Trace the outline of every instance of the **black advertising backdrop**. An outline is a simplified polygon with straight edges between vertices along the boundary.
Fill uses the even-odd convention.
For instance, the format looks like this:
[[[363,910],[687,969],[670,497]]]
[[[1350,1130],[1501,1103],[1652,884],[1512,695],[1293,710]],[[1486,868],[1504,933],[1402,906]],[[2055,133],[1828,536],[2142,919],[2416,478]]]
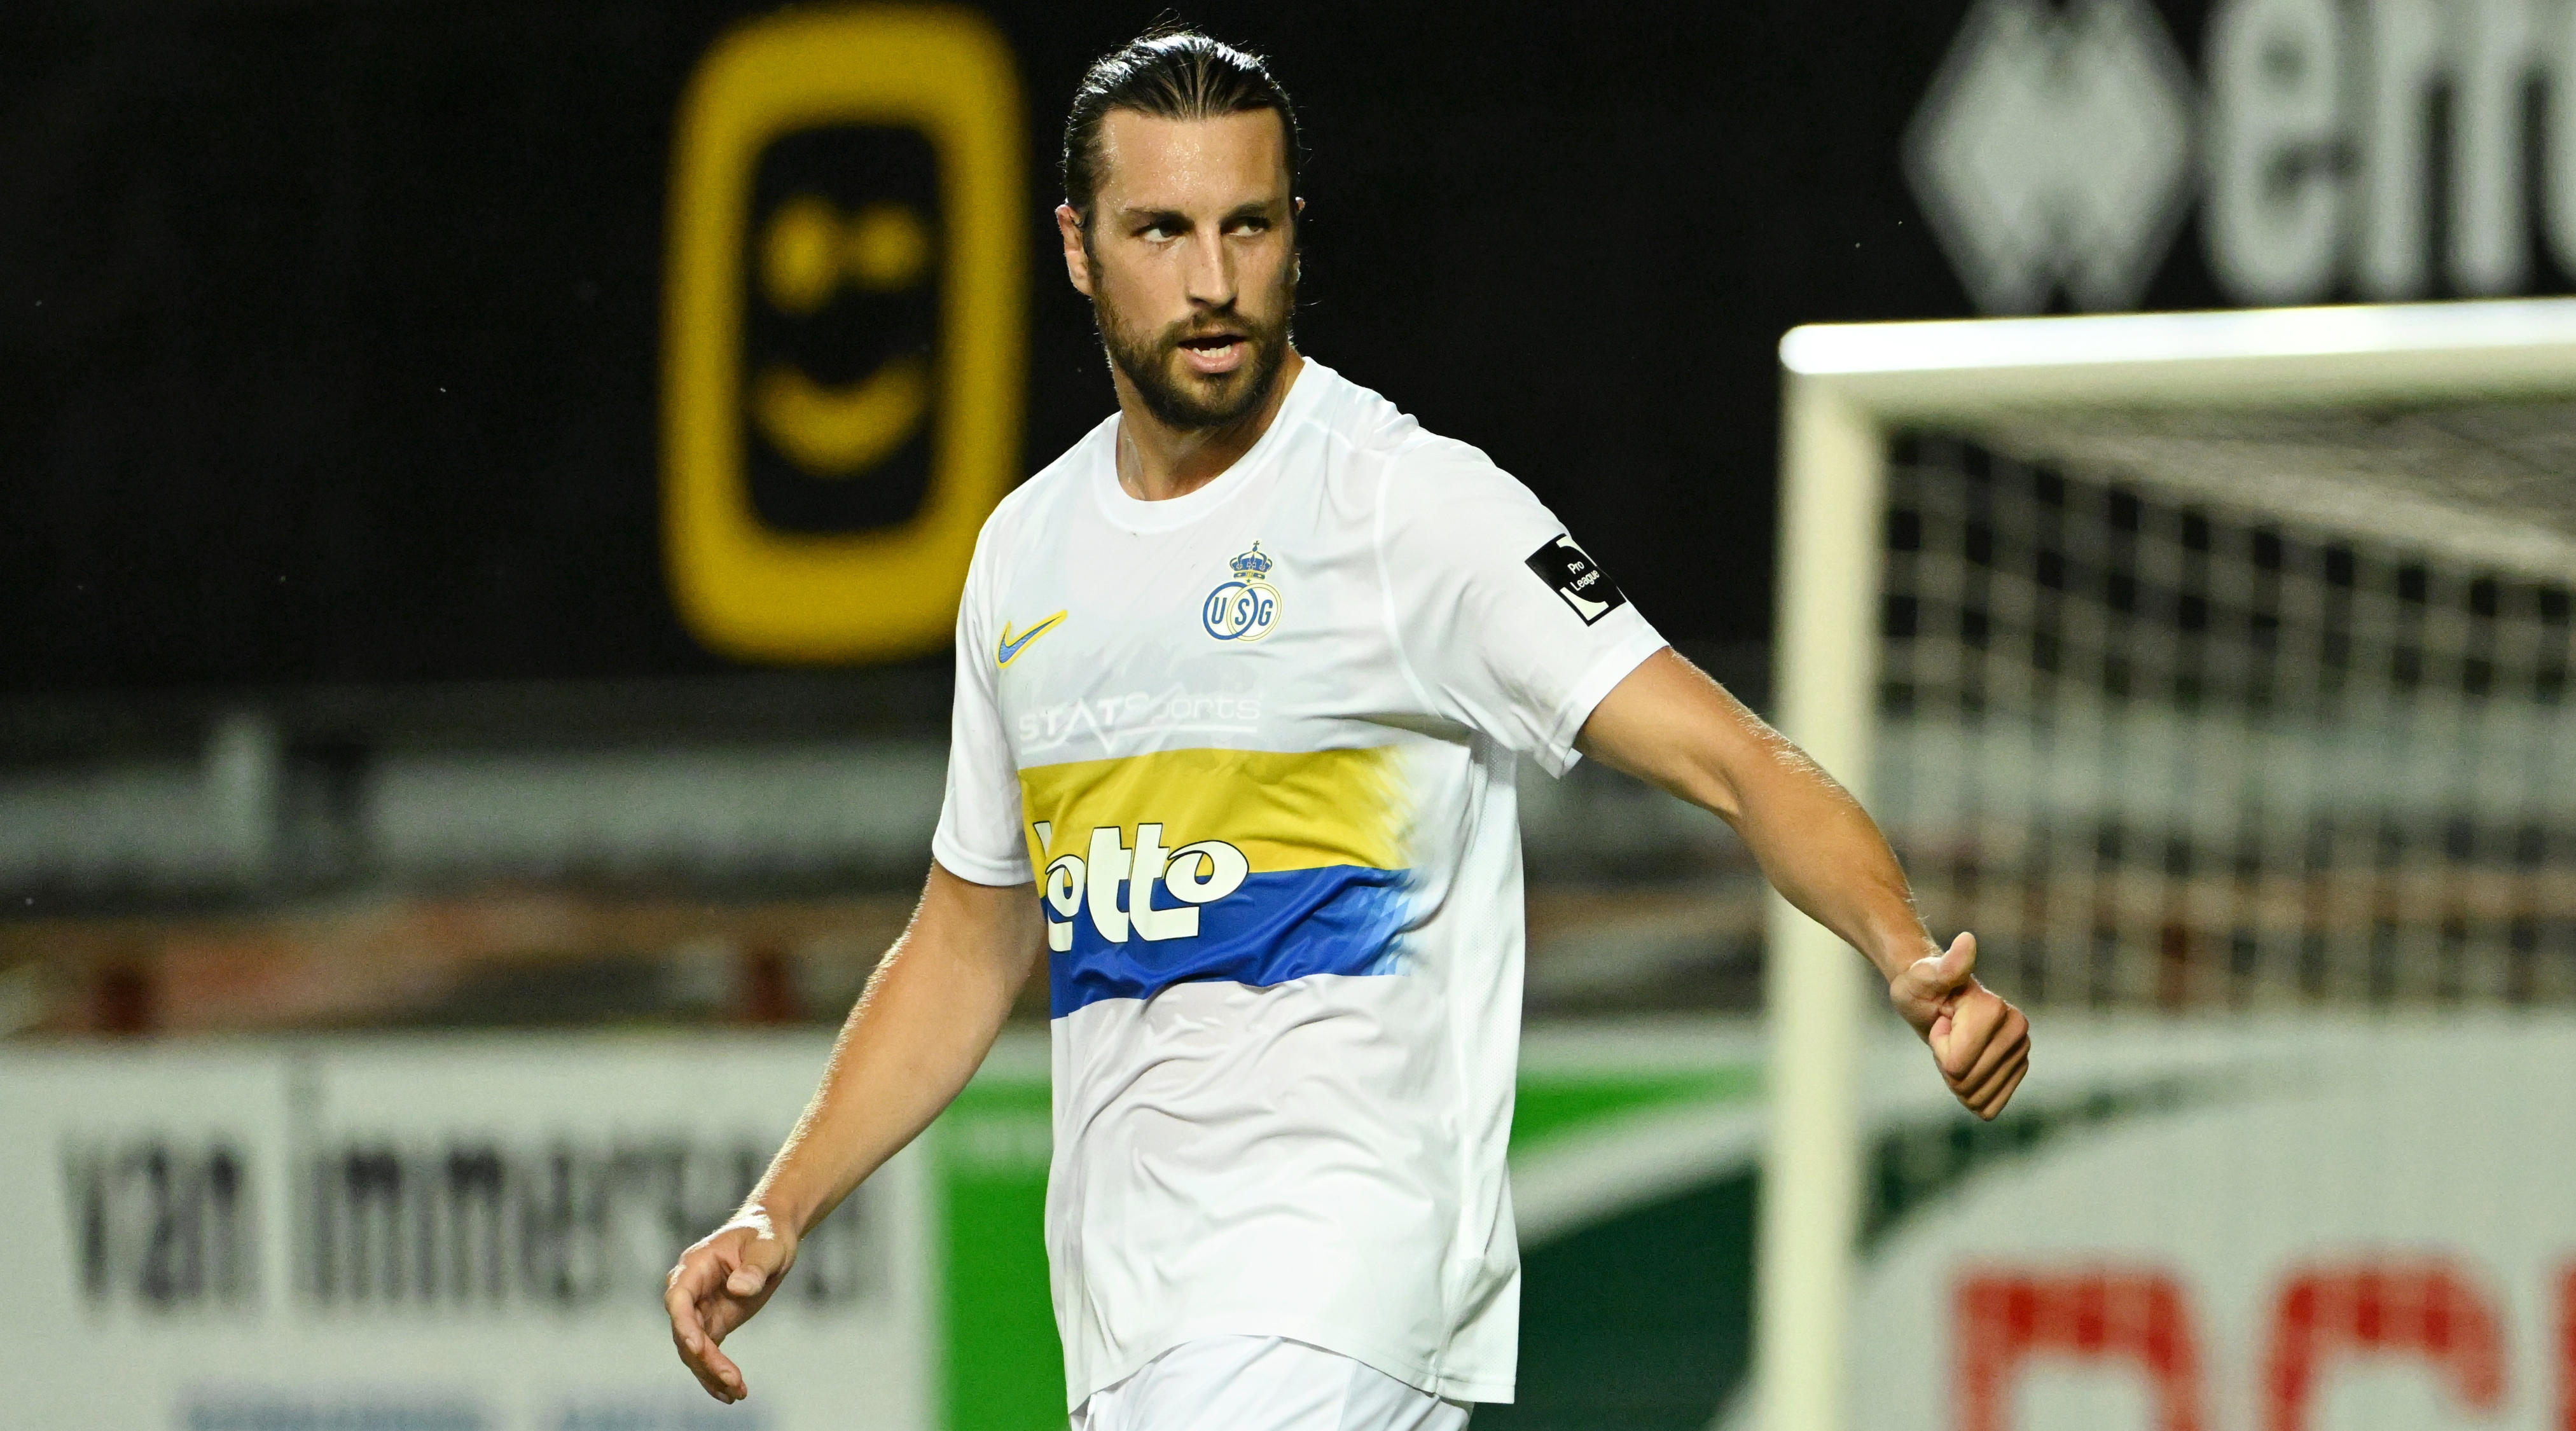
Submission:
[[[675,3],[20,4],[0,17],[0,691],[28,692],[206,685],[699,675],[731,668],[682,629],[664,584],[657,502],[658,329],[673,118],[683,82],[715,36],[756,9]],[[1527,480],[1670,635],[1756,641],[1768,632],[1778,334],[1799,321],[1967,314],[1972,306],[1904,181],[1901,138],[1968,9],[1958,0],[1496,8],[1367,3],[1198,4],[1189,20],[1270,53],[1301,104],[1312,150],[1301,346]],[[1152,6],[1009,3],[985,10],[1012,46],[1028,111],[1030,320],[1024,471],[1035,470],[1110,409],[1087,309],[1064,284],[1051,229],[1056,124],[1084,63],[1155,18]],[[2194,232],[2183,233],[2143,294],[2150,308],[2218,302]],[[2162,18],[2182,56],[2200,55],[2200,18],[2176,9]]]

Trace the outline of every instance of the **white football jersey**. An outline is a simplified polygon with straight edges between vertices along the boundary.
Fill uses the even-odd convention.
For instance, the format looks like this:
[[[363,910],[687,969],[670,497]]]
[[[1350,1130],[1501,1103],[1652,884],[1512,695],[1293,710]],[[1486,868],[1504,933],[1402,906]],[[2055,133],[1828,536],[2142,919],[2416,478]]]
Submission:
[[[1046,1234],[1071,1404],[1194,1337],[1277,1335],[1343,1353],[1421,1389],[1458,1400],[1510,1400],[1516,1355],[1518,1262],[1505,1169],[1522,998],[1523,914],[1514,755],[1559,774],[1577,759],[1571,743],[1599,699],[1664,643],[1539,501],[1474,448],[1432,435],[1381,397],[1308,360],[1267,432],[1231,470],[1184,497],[1140,502],[1116,481],[1114,415],[1001,504],[980,536],[959,618],[953,748],[934,856],[955,875],[994,886],[1036,881],[1047,929],[1055,1122]]]

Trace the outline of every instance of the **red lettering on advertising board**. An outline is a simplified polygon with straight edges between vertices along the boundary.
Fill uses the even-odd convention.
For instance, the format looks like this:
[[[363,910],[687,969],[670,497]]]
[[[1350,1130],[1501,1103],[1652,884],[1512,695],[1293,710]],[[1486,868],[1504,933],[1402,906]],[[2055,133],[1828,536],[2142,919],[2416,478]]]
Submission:
[[[2559,1420],[2561,1431],[2576,1431],[2576,1265],[2572,1265],[2561,1272],[2559,1336],[2558,1340]]]
[[[2338,1351],[2412,1355],[2431,1363],[2467,1407],[2484,1413],[2500,1407],[2505,1389],[2504,1343],[2499,1313],[2468,1277],[2444,1261],[2304,1269],[2293,1274],[2284,1284],[2276,1305],[2265,1381],[2267,1431],[2307,1431],[2323,1364]]]
[[[1960,1431],[2011,1431],[2011,1393],[2025,1364],[2037,1356],[2125,1362],[2143,1372],[2154,1398],[2156,1431],[2199,1431],[2203,1424],[2196,1334],[2185,1295],[2172,1277],[2154,1272],[2094,1269],[2069,1273],[1976,1272],[1962,1277],[1956,1288],[1956,1423]]]

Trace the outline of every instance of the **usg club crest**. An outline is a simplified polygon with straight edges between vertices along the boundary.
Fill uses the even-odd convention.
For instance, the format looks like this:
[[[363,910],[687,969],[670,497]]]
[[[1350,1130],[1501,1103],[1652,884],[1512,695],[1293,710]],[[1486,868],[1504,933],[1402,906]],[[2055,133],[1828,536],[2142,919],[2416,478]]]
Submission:
[[[1269,634],[1278,617],[1280,594],[1265,580],[1275,564],[1255,543],[1252,548],[1228,562],[1234,576],[1213,589],[1203,603],[1203,624],[1209,635],[1221,641],[1256,641]]]

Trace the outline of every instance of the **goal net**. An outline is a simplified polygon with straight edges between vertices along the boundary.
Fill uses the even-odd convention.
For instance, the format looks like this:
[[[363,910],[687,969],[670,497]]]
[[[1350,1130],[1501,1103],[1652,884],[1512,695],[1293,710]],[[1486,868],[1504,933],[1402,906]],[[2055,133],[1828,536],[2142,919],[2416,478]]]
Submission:
[[[2036,1007],[2151,1009],[2565,1000],[2576,968],[2576,726],[2565,717],[2576,514],[2576,403],[2545,402],[2317,413],[2104,412],[1906,430],[1890,447],[1875,802],[1903,851],[1928,920],[1978,933],[1987,970]]]
[[[2576,1338],[2560,1366],[2515,1371],[2513,1349],[2576,1323],[2576,1271],[2523,1244],[2512,1189],[2463,1200],[2436,1170],[2404,1174],[2409,1155],[2503,1166],[2553,1118],[2576,1038],[2546,1016],[2576,1003],[2576,704],[2568,693],[2576,551],[2576,303],[2530,302],[1802,329],[1783,343],[1788,379],[1779,711],[1784,729],[1857,790],[1891,834],[1935,934],[1975,931],[1983,977],[2035,1014],[2039,1054],[2020,1100],[1994,1130],[1887,1106],[1883,1014],[1847,951],[1782,905],[1772,924],[1773,1140],[1763,1208],[1758,1425],[1781,1431],[1902,1423],[1961,1427],[2303,1425],[2335,1394],[2330,1351],[2417,1358],[2423,1385],[2358,1416],[2529,1415],[2576,1393]],[[2196,1214],[2195,1190],[2296,1147],[2301,1162]],[[2387,1070],[2412,1058],[2469,1102],[2418,1110]],[[2374,1195],[2300,1193],[2313,1174],[2387,1183]],[[2207,1222],[2171,1256],[2158,1253],[2159,1217]],[[2199,1182],[2149,1198],[2140,1190],[2189,1163]],[[2486,1324],[2491,1381],[2463,1350]],[[1909,1217],[1947,1249],[1888,1233]],[[1931,1148],[1931,1174],[1905,1171],[1906,1148]],[[1866,1320],[1873,1368],[1845,1353]]]

